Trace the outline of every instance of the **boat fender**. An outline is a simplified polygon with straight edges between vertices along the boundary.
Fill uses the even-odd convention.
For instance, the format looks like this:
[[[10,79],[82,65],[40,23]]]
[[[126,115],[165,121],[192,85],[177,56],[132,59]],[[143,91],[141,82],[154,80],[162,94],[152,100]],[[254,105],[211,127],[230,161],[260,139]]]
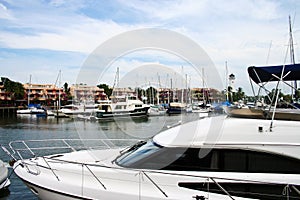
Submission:
[[[15,159],[12,159],[9,161],[9,165],[12,167],[16,161]]]

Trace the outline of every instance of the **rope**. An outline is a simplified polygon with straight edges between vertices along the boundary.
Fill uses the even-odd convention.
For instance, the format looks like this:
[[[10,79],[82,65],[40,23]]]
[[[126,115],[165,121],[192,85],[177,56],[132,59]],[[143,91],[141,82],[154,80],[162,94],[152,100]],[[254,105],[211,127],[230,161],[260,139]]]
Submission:
[[[84,164],[81,164],[82,170],[82,178],[81,191],[81,196],[83,197],[84,183]]]
[[[282,193],[282,195],[287,196],[287,200],[289,200],[289,194],[291,191],[290,187],[288,186],[290,185],[286,185],[283,190]]]
[[[20,166],[20,163],[13,168],[12,169],[12,170],[7,177],[7,179],[3,182],[4,184],[2,185],[5,185],[9,180],[14,172],[15,169],[19,166]]]
[[[141,182],[143,178],[142,173],[140,170],[138,174],[139,176],[139,200],[141,200],[142,195],[141,197],[142,193],[141,195],[141,189],[142,183]]]
[[[207,199],[209,199],[210,189],[209,190],[209,185],[210,181],[209,183],[209,178],[206,179],[207,183],[206,181],[207,187]]]

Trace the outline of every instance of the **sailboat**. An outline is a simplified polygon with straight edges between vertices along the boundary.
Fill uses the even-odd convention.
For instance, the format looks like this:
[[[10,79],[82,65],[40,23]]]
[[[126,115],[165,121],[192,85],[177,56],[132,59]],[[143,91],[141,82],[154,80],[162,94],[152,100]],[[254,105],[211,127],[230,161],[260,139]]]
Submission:
[[[45,109],[44,109],[38,104],[39,105],[34,104],[30,104],[30,94],[31,80],[31,76],[30,74],[29,84],[27,100],[27,109],[25,109],[17,110],[17,114],[44,114],[46,112]]]
[[[208,93],[208,87],[206,91],[205,88],[205,83],[204,74],[204,70],[202,67],[202,80],[203,84],[202,93],[202,101],[197,102],[193,103],[192,110],[192,112],[197,113],[207,113],[207,114],[212,111],[212,107],[210,103],[208,101],[209,94]]]
[[[293,42],[291,23],[291,20],[289,16],[289,30],[290,34],[289,43],[289,48],[291,60],[291,64],[287,64],[272,66],[262,66],[258,67],[256,66],[252,66],[248,67],[248,72],[253,92],[254,92],[253,83],[257,84],[259,88],[258,92],[257,97],[260,96],[260,92],[263,91],[269,92],[266,87],[267,83],[273,82],[277,82],[275,90],[276,94],[271,97],[267,96],[272,103],[274,102],[274,106],[261,104],[263,105],[259,107],[257,106],[249,108],[236,108],[226,107],[225,109],[226,113],[230,116],[236,117],[257,118],[287,120],[295,120],[300,121],[300,110],[295,106],[291,103],[292,108],[278,108],[279,96],[279,89],[280,83],[284,84],[292,88],[292,90],[297,90],[297,81],[300,80],[300,63],[295,63],[294,55]],[[294,82],[294,86],[288,82]]]

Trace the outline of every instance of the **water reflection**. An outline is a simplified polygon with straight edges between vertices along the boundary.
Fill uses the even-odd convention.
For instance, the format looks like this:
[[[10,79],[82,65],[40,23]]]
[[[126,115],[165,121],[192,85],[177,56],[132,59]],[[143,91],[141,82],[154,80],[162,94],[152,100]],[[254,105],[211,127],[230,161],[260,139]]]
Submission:
[[[45,118],[32,115],[22,115],[22,116],[6,118],[0,118],[0,144],[8,148],[9,141],[24,140],[35,140],[58,139],[64,138],[71,139],[146,139],[151,137],[170,126],[180,121],[185,122],[194,120],[198,118],[198,115],[193,115],[163,116],[158,116],[146,118],[117,119],[109,121],[86,121],[67,118],[59,118],[49,117]],[[38,199],[14,174],[11,177],[10,193],[7,197],[8,200],[17,199]],[[11,159],[4,151],[0,150],[0,159],[7,162]],[[44,151],[43,154],[51,154],[56,153],[53,151]],[[83,142],[83,145],[90,145],[90,142]]]

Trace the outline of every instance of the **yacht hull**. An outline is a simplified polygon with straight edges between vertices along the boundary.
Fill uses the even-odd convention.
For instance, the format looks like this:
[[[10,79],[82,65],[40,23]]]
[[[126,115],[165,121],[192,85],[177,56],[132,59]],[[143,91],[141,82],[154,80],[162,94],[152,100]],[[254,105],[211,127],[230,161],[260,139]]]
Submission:
[[[136,109],[132,111],[128,111],[112,112],[98,112],[96,113],[96,117],[99,119],[106,119],[121,118],[138,117],[146,117],[148,114],[148,107],[147,107],[140,109]]]
[[[245,118],[260,119],[264,119],[266,118],[263,110],[254,108],[243,108],[231,107],[225,106],[224,109],[227,115],[231,117]]]
[[[210,131],[191,131],[200,127],[204,129],[212,123],[213,118],[205,118],[200,120],[173,127],[162,132],[147,142],[139,142],[132,146],[124,149],[119,148],[83,150],[28,159],[21,159],[15,163],[14,168],[15,174],[23,180],[40,199],[88,199],[111,200],[127,199],[160,200],[170,199],[175,200],[201,200],[206,199],[213,200],[234,199],[238,200],[249,199],[258,199],[277,200],[289,198],[294,199],[300,199],[299,193],[300,185],[300,161],[299,157],[300,143],[298,135],[300,126],[299,122],[285,121],[274,121],[276,127],[269,128],[269,120],[257,120],[229,118],[225,119],[220,139],[215,143],[212,150],[210,142],[203,146],[202,138],[206,138]],[[208,154],[203,157],[199,156],[202,151]],[[184,136],[174,142],[175,138],[180,137],[183,132]],[[138,156],[141,156],[139,162],[135,162]],[[135,159],[130,161],[128,166],[128,159]]]
[[[199,176],[194,178],[194,175],[201,175],[206,176],[208,174],[191,172],[187,173],[183,172],[174,173],[169,171],[133,169],[124,168],[114,165],[111,161],[121,149],[112,149],[108,150],[82,151],[50,156],[21,160],[16,162],[14,166],[14,170],[16,174],[31,190],[39,199],[46,200],[51,200],[60,199],[64,200],[77,199],[88,199],[111,200],[128,199],[132,200],[136,199],[151,200],[163,200],[167,199],[178,200],[195,200],[195,196],[202,197],[209,197],[214,200],[224,200],[224,194],[209,194],[204,191],[198,191],[179,186],[179,182],[190,182],[194,181],[207,182],[207,178]],[[99,163],[99,160],[103,160],[106,158],[107,160]],[[235,198],[238,199],[248,199],[246,198]],[[209,175],[217,174],[213,172]],[[93,156],[97,157],[96,161]]]
[[[72,200],[76,199],[91,200],[91,198],[87,198],[81,197],[74,195],[61,192],[49,189],[49,188],[42,187],[26,181],[24,180],[22,180],[25,184],[39,199],[48,200],[53,200],[57,199],[64,200]]]

